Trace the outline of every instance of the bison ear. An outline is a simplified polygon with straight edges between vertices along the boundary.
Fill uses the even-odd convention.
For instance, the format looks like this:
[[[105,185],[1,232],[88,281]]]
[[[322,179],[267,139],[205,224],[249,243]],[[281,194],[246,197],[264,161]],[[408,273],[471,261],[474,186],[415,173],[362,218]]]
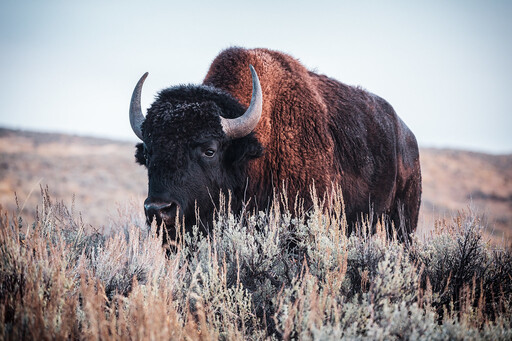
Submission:
[[[227,155],[229,155],[227,162],[232,165],[237,166],[242,165],[248,161],[259,157],[263,155],[263,148],[256,138],[251,134],[244,138],[232,140],[231,146],[228,149]]]
[[[136,145],[136,149],[135,156],[136,162],[142,165],[146,165],[146,159],[144,154],[144,150],[143,143],[139,143]]]

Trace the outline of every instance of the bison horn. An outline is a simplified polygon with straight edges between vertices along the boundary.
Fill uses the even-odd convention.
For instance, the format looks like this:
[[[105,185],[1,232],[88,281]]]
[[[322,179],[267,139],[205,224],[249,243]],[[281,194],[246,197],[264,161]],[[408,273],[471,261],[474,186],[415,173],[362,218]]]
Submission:
[[[231,138],[240,138],[245,136],[252,132],[260,120],[262,112],[262,92],[260,83],[257,74],[252,65],[249,65],[252,76],[252,96],[249,108],[246,111],[242,116],[232,119],[228,119],[221,117],[221,124],[226,135]]]
[[[130,107],[130,111],[129,115],[130,121],[131,126],[135,134],[139,139],[143,140],[142,131],[141,127],[145,119],[141,109],[141,93],[143,84],[145,80],[148,75],[147,71],[140,79],[137,84],[134,90],[131,98]]]

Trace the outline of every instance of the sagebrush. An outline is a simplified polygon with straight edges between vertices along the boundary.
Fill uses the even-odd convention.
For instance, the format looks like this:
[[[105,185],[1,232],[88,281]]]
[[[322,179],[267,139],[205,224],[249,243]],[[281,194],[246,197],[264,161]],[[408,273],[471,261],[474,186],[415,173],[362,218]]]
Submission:
[[[480,220],[471,213],[462,213],[452,220],[436,224],[433,235],[402,244],[386,234],[386,226],[376,223],[376,234],[369,234],[371,224],[363,224],[348,238],[341,194],[324,201],[315,198],[316,205],[308,210],[287,207],[286,198],[275,198],[273,206],[266,212],[244,212],[235,215],[228,208],[218,211],[211,235],[203,236],[196,232],[183,236],[173,245],[162,247],[162,237],[156,234],[156,227],[147,228],[143,215],[131,204],[119,210],[119,216],[98,230],[86,225],[73,209],[52,201],[47,190],[43,190],[41,206],[33,222],[23,221],[14,213],[3,212],[0,224],[0,339],[202,339],[206,340],[317,339],[473,339],[512,340],[512,252],[509,246],[497,247],[482,240]],[[229,207],[228,200],[217,207]]]

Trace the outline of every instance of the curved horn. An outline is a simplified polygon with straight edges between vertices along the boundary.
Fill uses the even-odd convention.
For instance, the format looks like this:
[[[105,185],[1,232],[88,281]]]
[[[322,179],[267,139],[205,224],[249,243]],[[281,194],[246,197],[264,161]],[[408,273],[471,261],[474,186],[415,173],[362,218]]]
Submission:
[[[142,132],[141,127],[145,119],[141,109],[141,93],[143,84],[145,80],[148,75],[147,71],[140,79],[135,87],[131,98],[129,116],[131,126],[135,134],[139,139],[143,140]]]
[[[249,66],[252,76],[252,96],[249,108],[246,111],[242,116],[232,119],[228,119],[221,117],[221,124],[226,135],[231,138],[240,138],[249,134],[256,126],[261,118],[262,110],[262,92],[260,83],[257,74],[252,65]]]

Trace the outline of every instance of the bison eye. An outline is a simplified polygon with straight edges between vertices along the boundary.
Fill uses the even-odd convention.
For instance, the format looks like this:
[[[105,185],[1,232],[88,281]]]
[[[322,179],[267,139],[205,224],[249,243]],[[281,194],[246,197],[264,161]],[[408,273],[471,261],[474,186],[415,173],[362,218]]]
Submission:
[[[211,158],[212,157],[215,155],[215,150],[210,148],[211,149],[207,149],[204,153],[204,155]]]
[[[210,140],[210,141],[201,142],[197,145],[196,149],[198,153],[201,157],[211,159],[215,156],[217,152],[219,147],[219,143],[218,142],[214,140]]]

